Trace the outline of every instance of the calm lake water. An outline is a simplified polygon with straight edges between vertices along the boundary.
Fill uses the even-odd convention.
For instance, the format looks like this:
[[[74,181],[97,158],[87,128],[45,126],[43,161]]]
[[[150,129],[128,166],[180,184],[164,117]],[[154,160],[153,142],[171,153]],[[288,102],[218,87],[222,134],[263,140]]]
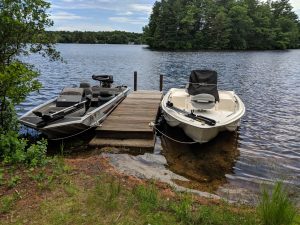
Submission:
[[[235,133],[224,133],[208,144],[191,146],[175,144],[164,138],[158,141],[156,153],[164,155],[167,160],[169,169],[192,180],[192,187],[207,190],[211,184],[215,193],[233,199],[246,199],[253,193],[257,193],[263,183],[268,183],[278,179],[283,180],[289,186],[294,197],[298,199],[300,190],[300,65],[300,50],[280,51],[260,51],[240,52],[236,51],[222,52],[211,51],[191,52],[164,52],[152,51],[142,46],[120,45],[97,45],[59,44],[57,48],[67,63],[51,62],[39,56],[32,56],[25,58],[27,62],[34,64],[41,73],[40,79],[44,86],[39,94],[33,94],[20,106],[19,113],[23,113],[48,99],[55,97],[65,85],[77,84],[82,81],[89,81],[92,74],[114,74],[115,83],[133,86],[133,71],[138,71],[138,89],[159,89],[159,74],[164,74],[164,92],[173,87],[185,87],[191,69],[215,69],[218,73],[218,88],[226,90],[234,90],[244,102],[246,107],[246,113],[242,120],[240,129]],[[180,131],[171,130],[172,137],[182,138]]]

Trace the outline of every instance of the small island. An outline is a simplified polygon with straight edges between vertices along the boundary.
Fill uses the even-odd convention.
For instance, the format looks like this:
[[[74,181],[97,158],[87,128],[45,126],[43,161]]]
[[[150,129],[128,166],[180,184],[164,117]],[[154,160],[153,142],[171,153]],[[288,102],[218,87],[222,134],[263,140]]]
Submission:
[[[270,50],[300,48],[300,22],[297,15],[288,0],[267,1],[257,0],[246,0],[242,1],[226,0],[199,0],[191,1],[169,0],[155,1],[152,13],[149,20],[149,24],[144,27],[144,37],[147,44],[153,49],[168,50],[198,50],[202,49],[221,50]]]

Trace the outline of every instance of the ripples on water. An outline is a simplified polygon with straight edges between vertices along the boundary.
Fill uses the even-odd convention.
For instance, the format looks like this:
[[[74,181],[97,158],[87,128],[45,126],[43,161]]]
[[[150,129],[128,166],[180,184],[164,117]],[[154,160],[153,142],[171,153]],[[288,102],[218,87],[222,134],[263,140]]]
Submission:
[[[173,155],[183,154],[186,150],[185,160],[192,162],[188,168],[180,167],[179,162],[172,169],[179,173],[192,177],[189,171],[197,170],[197,160],[202,157],[200,153],[192,154],[195,150],[204,151],[209,151],[214,148],[225,148],[225,152],[231,149],[240,152],[234,158],[229,157],[229,168],[224,175],[227,179],[227,183],[218,189],[219,194],[223,194],[243,190],[257,190],[260,182],[266,182],[281,179],[299,191],[300,185],[300,146],[299,141],[300,115],[299,111],[300,107],[300,50],[285,51],[234,52],[163,52],[151,51],[142,46],[112,45],[92,45],[62,44],[57,46],[67,64],[56,62],[49,62],[38,55],[26,58],[27,62],[34,64],[41,73],[40,79],[44,86],[40,93],[30,95],[19,109],[20,115],[48,99],[55,97],[65,85],[78,85],[80,81],[89,80],[92,74],[114,74],[115,83],[133,86],[133,71],[138,71],[138,89],[159,89],[159,74],[164,74],[164,92],[173,87],[184,87],[191,69],[214,69],[219,73],[218,81],[219,89],[234,90],[244,102],[246,107],[246,113],[242,121],[240,129],[237,134],[233,134],[237,145],[230,145],[226,138],[219,137],[210,144],[201,147],[175,146],[171,144],[163,144],[164,152],[176,151]],[[165,155],[169,160],[169,164],[173,164],[171,156]],[[232,194],[231,198],[236,198],[237,195]]]

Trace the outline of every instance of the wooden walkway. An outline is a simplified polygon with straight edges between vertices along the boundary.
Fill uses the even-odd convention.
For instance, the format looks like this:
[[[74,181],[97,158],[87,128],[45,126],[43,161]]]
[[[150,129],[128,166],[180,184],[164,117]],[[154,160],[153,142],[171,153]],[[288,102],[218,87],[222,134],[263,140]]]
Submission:
[[[154,147],[155,138],[153,128],[149,126],[149,122],[156,122],[158,111],[162,97],[162,92],[156,91],[137,91],[129,94],[123,101],[107,118],[96,130],[96,137],[90,142],[90,146],[97,147],[114,147],[134,149],[152,150]]]

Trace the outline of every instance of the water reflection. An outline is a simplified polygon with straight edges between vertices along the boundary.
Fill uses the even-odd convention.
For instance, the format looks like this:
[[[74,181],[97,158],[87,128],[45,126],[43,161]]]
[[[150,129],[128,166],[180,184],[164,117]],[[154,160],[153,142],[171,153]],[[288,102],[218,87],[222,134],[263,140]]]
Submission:
[[[218,187],[226,182],[226,174],[231,174],[236,160],[239,155],[238,146],[238,132],[222,132],[212,141],[201,145],[199,144],[194,144],[190,145],[177,143],[163,136],[161,137],[162,153],[166,159],[168,164],[168,168],[174,172],[190,179],[189,182],[178,181],[178,183],[187,187],[211,192],[216,190]],[[163,132],[167,134],[174,139],[186,142],[187,141],[192,141],[184,134],[183,129],[171,127],[164,123]]]

